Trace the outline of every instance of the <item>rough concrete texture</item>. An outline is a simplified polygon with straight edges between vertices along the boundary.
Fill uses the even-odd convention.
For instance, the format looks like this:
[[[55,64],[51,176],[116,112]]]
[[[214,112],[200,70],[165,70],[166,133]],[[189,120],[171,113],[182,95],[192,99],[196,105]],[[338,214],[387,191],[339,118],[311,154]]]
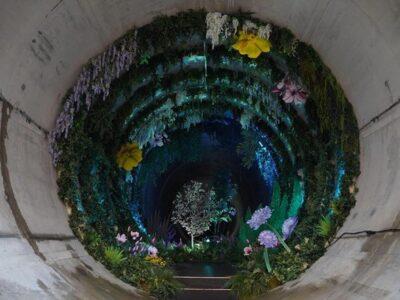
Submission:
[[[240,8],[256,12],[256,16],[289,28],[301,39],[313,45],[337,77],[354,107],[361,129],[361,161],[362,173],[358,181],[359,191],[356,205],[340,232],[400,228],[400,178],[399,174],[400,154],[400,107],[395,107],[366,128],[362,127],[400,98],[400,2],[396,0],[241,0],[214,1],[198,0],[45,0],[39,1],[17,0],[2,0],[0,12],[0,94],[14,106],[24,111],[38,124],[46,129],[51,129],[60,107],[62,96],[70,88],[83,64],[134,25],[143,25],[160,13],[169,14],[189,8],[203,8],[228,12]],[[71,234],[64,209],[57,197],[54,171],[51,166],[44,134],[15,111],[11,112],[2,104],[0,143],[0,299],[130,299],[139,297],[136,290],[121,283],[88,256]],[[270,293],[265,299],[400,299],[398,279],[400,275],[400,240],[396,233],[341,239],[298,280]]]

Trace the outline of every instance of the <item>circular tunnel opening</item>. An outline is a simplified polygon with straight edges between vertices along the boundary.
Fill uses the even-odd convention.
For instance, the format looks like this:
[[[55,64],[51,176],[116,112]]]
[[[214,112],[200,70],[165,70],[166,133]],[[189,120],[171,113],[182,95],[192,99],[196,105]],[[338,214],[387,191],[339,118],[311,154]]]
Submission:
[[[149,24],[129,32],[88,63],[81,72],[78,82],[66,97],[63,110],[50,137],[51,153],[58,172],[59,195],[69,209],[71,227],[92,255],[128,283],[138,286],[159,297],[172,297],[179,286],[170,268],[174,263],[191,262],[237,263],[239,272],[231,278],[229,285],[238,295],[253,296],[298,277],[323,253],[344,221],[355,201],[355,181],[359,173],[359,152],[357,123],[350,104],[330,71],[311,47],[301,42],[287,30],[251,17],[245,13],[230,15],[192,11],[158,18]],[[255,283],[259,289],[244,284],[257,271]],[[153,286],[161,277],[164,284]]]

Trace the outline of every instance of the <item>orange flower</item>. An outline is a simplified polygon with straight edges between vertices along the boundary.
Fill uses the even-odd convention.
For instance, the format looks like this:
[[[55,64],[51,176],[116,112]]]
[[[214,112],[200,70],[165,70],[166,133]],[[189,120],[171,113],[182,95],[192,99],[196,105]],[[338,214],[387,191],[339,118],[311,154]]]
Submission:
[[[245,33],[242,30],[239,34],[239,38],[237,42],[231,47],[238,51],[242,55],[246,55],[250,58],[256,59],[261,53],[265,53],[269,52],[271,48],[271,44],[269,40],[260,37],[254,34]]]
[[[126,171],[130,171],[139,164],[142,160],[142,152],[139,148],[138,144],[134,143],[128,143],[124,145],[123,145],[117,154],[116,159],[118,166],[126,170]]]

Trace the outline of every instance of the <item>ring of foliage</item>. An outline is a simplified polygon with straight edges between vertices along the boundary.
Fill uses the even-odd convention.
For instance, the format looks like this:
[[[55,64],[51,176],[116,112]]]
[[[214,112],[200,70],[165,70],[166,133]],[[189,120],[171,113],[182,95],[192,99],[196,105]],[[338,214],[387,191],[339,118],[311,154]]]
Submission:
[[[293,252],[277,251],[270,259],[275,268],[272,273],[265,272],[259,257],[243,258],[239,252],[238,259],[243,269],[231,280],[231,286],[241,296],[262,293],[267,289],[296,278],[323,254],[355,203],[355,181],[359,173],[358,126],[351,106],[329,69],[310,46],[298,40],[286,29],[273,25],[270,40],[272,50],[256,59],[243,56],[225,44],[213,48],[206,36],[206,11],[189,11],[173,16],[156,18],[152,23],[129,32],[108,48],[104,53],[131,51],[133,60],[125,70],[118,71],[107,87],[107,92],[100,93],[86,87],[72,103],[69,99],[77,92],[77,85],[66,96],[64,112],[72,112],[72,118],[61,117],[56,124],[69,123],[57,127],[51,138],[52,151],[58,173],[59,195],[69,209],[71,227],[91,255],[103,263],[122,280],[146,290],[160,298],[167,298],[175,293],[178,285],[173,279],[168,264],[179,259],[178,253],[160,249],[163,262],[128,255],[116,245],[115,235],[129,227],[141,230],[145,239],[151,239],[140,226],[140,217],[132,214],[132,207],[145,200],[138,191],[138,185],[162,174],[174,160],[173,155],[169,157],[162,152],[184,151],[189,159],[196,159],[195,143],[188,143],[185,149],[174,148],[173,144],[153,149],[147,145],[155,133],[193,128],[202,121],[224,118],[226,111],[232,112],[232,119],[240,122],[249,136],[264,134],[269,137],[271,151],[279,171],[276,188],[290,196],[294,194],[295,186],[300,184],[305,199],[298,216],[299,222],[294,235],[286,242]],[[303,85],[309,95],[308,102],[300,107],[285,104],[271,89],[287,75]],[[117,166],[115,158],[121,145],[130,142],[138,142],[143,151],[144,160],[141,166],[128,173]],[[103,57],[104,65],[108,61],[103,54],[89,62],[82,74],[91,74],[97,81],[108,74],[92,75],[102,69],[96,63]],[[255,147],[244,134],[242,155],[251,161],[254,157]],[[249,14],[240,13],[233,16],[242,23],[249,20],[258,25],[265,24]],[[87,80],[87,87],[95,83]],[[213,258],[221,259],[220,253]]]

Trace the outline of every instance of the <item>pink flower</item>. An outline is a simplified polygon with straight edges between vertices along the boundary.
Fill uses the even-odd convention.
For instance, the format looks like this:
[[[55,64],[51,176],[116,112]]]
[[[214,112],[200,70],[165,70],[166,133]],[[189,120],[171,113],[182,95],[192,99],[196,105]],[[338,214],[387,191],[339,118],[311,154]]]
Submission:
[[[155,244],[156,240],[156,237],[153,237],[152,241],[151,239],[151,244]]]
[[[294,81],[287,78],[285,78],[277,84],[275,86],[271,91],[279,95],[285,103],[293,103],[297,104],[301,103],[305,103],[308,97],[308,96],[307,92],[303,89],[303,87],[298,84]]]
[[[139,232],[135,231],[131,231],[130,234],[134,241],[136,239],[140,236]]]
[[[248,256],[251,255],[251,254],[253,250],[251,246],[249,245],[250,246],[246,246],[244,249],[244,256]]]
[[[127,238],[125,234],[120,234],[118,233],[116,237],[117,242],[121,244],[124,244],[127,240]]]
[[[157,257],[158,251],[158,249],[157,248],[153,246],[149,246],[148,249],[148,255],[153,257]]]

